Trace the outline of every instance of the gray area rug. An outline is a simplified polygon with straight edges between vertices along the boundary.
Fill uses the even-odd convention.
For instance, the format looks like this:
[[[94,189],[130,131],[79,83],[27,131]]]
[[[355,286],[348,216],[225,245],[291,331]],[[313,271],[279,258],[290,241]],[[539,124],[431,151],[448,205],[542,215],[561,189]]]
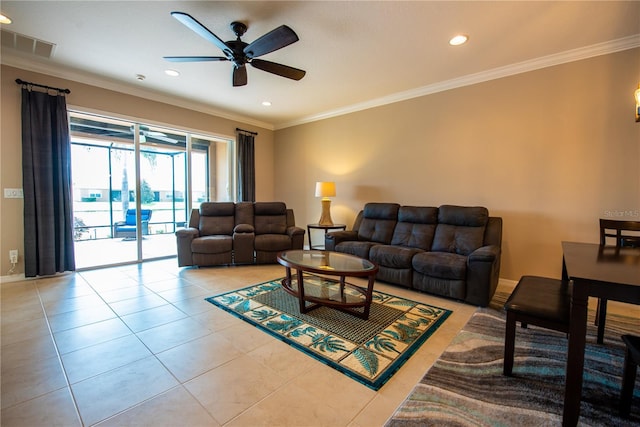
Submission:
[[[513,377],[502,376],[503,363],[505,316],[501,311],[487,308],[478,310],[387,422],[386,427],[423,426],[560,426],[562,422],[567,346],[567,335],[532,326],[527,329],[517,328]],[[604,346],[596,344],[596,331],[591,320],[588,326],[580,426],[640,426],[640,377],[636,383],[631,419],[621,419],[618,415],[618,408],[625,347],[619,336],[625,332],[640,331],[640,319],[608,316]]]

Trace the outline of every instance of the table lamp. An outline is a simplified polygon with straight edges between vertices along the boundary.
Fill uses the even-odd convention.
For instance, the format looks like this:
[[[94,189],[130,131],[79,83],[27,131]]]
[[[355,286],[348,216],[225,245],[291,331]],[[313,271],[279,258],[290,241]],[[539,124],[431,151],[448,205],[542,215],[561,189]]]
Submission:
[[[638,86],[634,93],[635,103],[635,114],[636,122],[640,122],[640,82]]]
[[[322,212],[318,225],[334,226],[330,213],[330,207],[331,201],[328,197],[335,197],[336,193],[335,182],[316,182],[315,193],[315,197],[322,197],[321,204],[322,202]]]

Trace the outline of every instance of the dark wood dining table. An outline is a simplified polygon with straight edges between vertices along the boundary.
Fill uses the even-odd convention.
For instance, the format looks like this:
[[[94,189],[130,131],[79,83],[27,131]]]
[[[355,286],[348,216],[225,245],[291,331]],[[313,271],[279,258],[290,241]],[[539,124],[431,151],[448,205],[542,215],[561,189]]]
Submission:
[[[563,279],[573,281],[572,305],[570,324],[563,417],[563,426],[576,426],[579,420],[582,389],[587,322],[587,305],[589,296],[635,304],[640,304],[640,248],[618,248],[588,243],[562,242],[563,258]]]

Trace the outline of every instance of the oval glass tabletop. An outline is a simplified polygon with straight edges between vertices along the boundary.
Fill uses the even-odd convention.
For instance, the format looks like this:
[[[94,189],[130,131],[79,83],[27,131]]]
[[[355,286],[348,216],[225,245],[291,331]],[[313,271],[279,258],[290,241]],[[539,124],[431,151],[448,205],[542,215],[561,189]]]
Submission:
[[[279,258],[292,265],[320,270],[332,271],[350,273],[360,273],[374,270],[377,267],[372,262],[352,255],[329,251],[309,250],[291,250],[279,253]]]

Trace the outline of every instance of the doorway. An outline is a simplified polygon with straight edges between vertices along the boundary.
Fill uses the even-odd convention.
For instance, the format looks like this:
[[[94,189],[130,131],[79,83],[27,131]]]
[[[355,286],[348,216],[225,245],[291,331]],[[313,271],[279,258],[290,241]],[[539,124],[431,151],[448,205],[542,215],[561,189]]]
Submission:
[[[233,182],[226,166],[232,159],[228,157],[218,164],[221,151],[228,156],[232,142],[209,137],[195,136],[183,131],[72,111],[70,116],[72,163],[74,235],[77,270],[139,262],[176,256],[175,231],[187,226],[191,208],[197,208],[201,202],[212,200],[231,200]],[[218,192],[219,188],[232,190]]]

